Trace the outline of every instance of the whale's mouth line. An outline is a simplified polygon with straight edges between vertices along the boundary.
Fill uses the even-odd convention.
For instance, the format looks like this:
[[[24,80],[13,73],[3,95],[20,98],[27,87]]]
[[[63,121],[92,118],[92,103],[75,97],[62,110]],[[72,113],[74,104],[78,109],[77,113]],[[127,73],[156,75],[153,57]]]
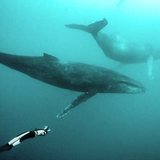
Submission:
[[[145,92],[145,88],[140,84],[134,84],[134,81],[133,83],[131,82],[130,82],[121,81],[117,83],[121,84],[126,86],[124,87],[127,87],[129,91],[130,90],[133,92],[137,92],[137,91],[141,92]]]

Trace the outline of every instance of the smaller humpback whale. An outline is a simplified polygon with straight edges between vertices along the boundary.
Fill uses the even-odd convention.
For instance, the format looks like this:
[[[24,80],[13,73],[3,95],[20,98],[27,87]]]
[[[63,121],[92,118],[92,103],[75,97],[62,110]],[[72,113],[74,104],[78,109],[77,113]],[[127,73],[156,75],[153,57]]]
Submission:
[[[67,27],[72,29],[76,29],[84,31],[90,33],[96,41],[99,46],[102,50],[106,56],[113,60],[117,61],[124,64],[129,64],[147,62],[148,64],[148,74],[151,75],[152,73],[152,68],[153,60],[156,59],[160,59],[160,52],[153,50],[153,49],[151,45],[140,45],[130,42],[127,41],[123,38],[117,35],[109,35],[100,32],[108,23],[109,22],[105,19],[98,21],[90,24],[88,25],[74,24],[70,24],[64,25]]]
[[[82,92],[79,96],[75,98],[72,103],[67,106],[62,113],[61,113],[56,117],[61,118],[73,108],[92,97],[98,93],[128,93],[132,94],[144,92],[145,90],[142,84],[128,77],[108,69],[102,67],[81,63],[61,63],[59,59],[53,56],[46,54],[46,53],[42,56],[27,56],[13,55],[5,53],[0,52],[0,63],[9,67],[13,69],[21,72],[33,78],[44,82],[54,86],[75,91]]]

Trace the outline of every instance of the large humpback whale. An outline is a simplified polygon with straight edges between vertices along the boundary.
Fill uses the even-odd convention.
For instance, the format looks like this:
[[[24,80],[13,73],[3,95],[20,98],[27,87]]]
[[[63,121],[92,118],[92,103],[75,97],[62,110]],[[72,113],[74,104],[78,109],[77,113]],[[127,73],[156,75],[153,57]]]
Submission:
[[[80,30],[85,31],[91,34],[94,38],[106,56],[114,60],[124,64],[129,64],[147,62],[148,64],[148,73],[150,77],[152,73],[152,68],[153,60],[156,59],[160,59],[160,51],[153,50],[152,46],[148,44],[144,45],[140,44],[140,45],[130,42],[121,37],[117,35],[109,35],[105,33],[100,32],[108,23],[109,22],[105,19],[98,21],[90,24],[88,25],[74,24],[70,24],[64,25],[67,27],[72,29],[76,29]]]
[[[27,56],[13,55],[5,53],[0,52],[0,63],[7,66],[11,68],[19,71],[31,77],[52,85],[62,88],[76,91],[83,92],[80,96],[76,97],[75,100],[66,107],[57,117],[62,117],[72,109],[81,103],[87,100],[98,93],[139,93],[145,90],[142,84],[126,76],[120,74],[111,70],[105,68],[87,64],[81,63],[61,63],[59,59],[53,56],[46,54],[42,56]]]

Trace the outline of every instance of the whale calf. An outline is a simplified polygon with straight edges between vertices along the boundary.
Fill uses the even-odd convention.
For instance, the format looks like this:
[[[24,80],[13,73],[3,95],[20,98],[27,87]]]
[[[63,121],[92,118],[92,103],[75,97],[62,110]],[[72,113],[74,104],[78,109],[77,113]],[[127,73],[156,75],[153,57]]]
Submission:
[[[13,69],[21,72],[33,78],[44,82],[54,86],[75,91],[82,92],[79,96],[74,99],[57,117],[61,118],[73,108],[92,97],[98,93],[123,93],[132,94],[144,92],[145,90],[144,86],[139,82],[133,79],[126,76],[113,71],[106,68],[101,67],[82,63],[61,63],[58,58],[48,54],[44,53],[43,56],[28,56],[14,55],[0,52],[0,63]]]
[[[109,35],[105,33],[100,32],[108,23],[108,21],[104,18],[103,20],[97,21],[88,25],[76,24],[70,24],[64,25],[68,28],[81,30],[86,32],[90,33],[104,53],[107,57],[111,59],[121,63],[126,64],[140,63],[147,62],[148,66],[148,75],[152,74],[152,70],[153,60],[156,59],[160,59],[160,51],[156,50],[154,50],[152,46],[149,44],[138,44],[131,42],[128,41],[120,36],[116,35]]]

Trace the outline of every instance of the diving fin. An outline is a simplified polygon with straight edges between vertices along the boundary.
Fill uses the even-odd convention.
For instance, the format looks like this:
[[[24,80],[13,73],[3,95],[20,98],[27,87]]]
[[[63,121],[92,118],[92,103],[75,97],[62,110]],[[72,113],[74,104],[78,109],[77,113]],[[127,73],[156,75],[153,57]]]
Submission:
[[[14,146],[8,145],[10,144],[6,144],[0,147],[0,152],[8,151]]]

